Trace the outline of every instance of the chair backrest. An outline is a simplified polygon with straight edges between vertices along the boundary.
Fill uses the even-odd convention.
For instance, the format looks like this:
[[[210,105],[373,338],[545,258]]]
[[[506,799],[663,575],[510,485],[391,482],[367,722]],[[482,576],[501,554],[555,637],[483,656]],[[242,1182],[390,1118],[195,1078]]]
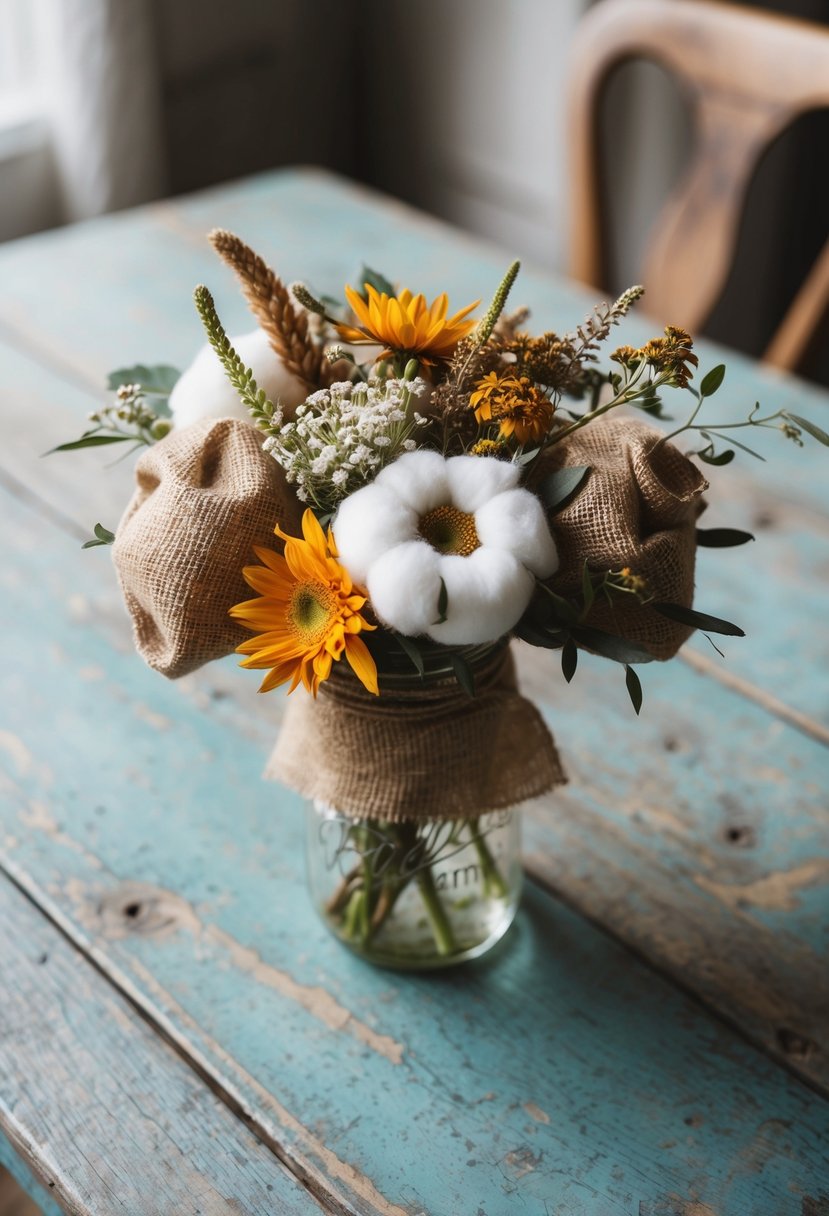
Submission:
[[[726,283],[732,263],[749,180],[765,148],[800,114],[829,105],[829,30],[798,20],[708,0],[602,0],[581,22],[574,40],[568,99],[570,199],[570,273],[573,278],[603,289],[607,287],[598,131],[599,105],[603,86],[615,65],[634,57],[656,61],[677,79],[693,113],[694,145],[684,173],[655,222],[642,275],[650,314],[693,330],[702,329]],[[796,368],[829,312],[829,244],[828,240],[765,353],[765,360],[783,368]]]

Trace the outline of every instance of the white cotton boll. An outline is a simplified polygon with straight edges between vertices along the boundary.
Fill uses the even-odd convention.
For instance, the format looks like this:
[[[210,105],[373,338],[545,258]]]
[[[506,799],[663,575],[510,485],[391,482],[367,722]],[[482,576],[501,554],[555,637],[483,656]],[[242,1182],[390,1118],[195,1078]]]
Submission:
[[[332,526],[341,562],[355,581],[365,584],[370,566],[387,550],[417,536],[418,517],[414,511],[388,490],[380,486],[375,482],[355,492],[341,503]]]
[[[549,529],[543,508],[537,497],[525,489],[518,488],[495,496],[475,512],[475,526],[481,545],[489,549],[511,552],[521,563],[540,578],[547,578],[555,572],[559,563],[557,550]]]
[[[445,462],[452,503],[464,512],[473,513],[489,499],[502,492],[517,486],[520,478],[519,466],[493,458],[463,455],[451,458]]]
[[[390,549],[372,565],[368,575],[367,587],[372,608],[382,622],[407,636],[415,636],[425,634],[438,617],[438,604],[440,592],[439,554],[423,541],[413,540]]]
[[[445,459],[436,451],[420,450],[405,453],[379,473],[374,484],[386,487],[420,515],[449,502],[450,498]]]
[[[505,551],[480,548],[467,557],[446,556],[439,558],[439,572],[445,583],[448,599],[447,620],[428,629],[429,636],[441,643],[453,645],[477,644],[494,641],[506,634],[518,621],[528,605],[536,583],[532,575],[515,557]]]
[[[180,428],[205,418],[236,417],[254,425],[249,413],[230,383],[222,365],[209,343],[203,347],[175,385],[168,401],[176,428]],[[292,417],[293,409],[305,399],[307,390],[300,380],[287,371],[279,356],[274,352],[264,331],[258,328],[251,333],[231,338],[231,343],[244,363],[252,370],[258,385],[274,403],[281,402],[288,418]]]

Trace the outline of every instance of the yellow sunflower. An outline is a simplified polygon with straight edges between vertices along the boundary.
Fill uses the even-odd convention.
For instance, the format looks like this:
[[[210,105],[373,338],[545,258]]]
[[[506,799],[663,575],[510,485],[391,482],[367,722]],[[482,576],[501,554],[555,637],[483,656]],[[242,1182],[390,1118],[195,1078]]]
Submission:
[[[540,442],[549,431],[555,408],[548,396],[526,376],[492,371],[479,380],[469,400],[479,422],[498,422],[500,436],[503,440],[514,436],[517,443],[522,446],[531,441]]]
[[[474,328],[476,322],[467,316],[481,301],[475,301],[449,318],[447,294],[442,292],[428,307],[423,294],[414,295],[404,288],[395,296],[380,293],[368,283],[364,285],[369,299],[365,300],[350,286],[345,286],[345,295],[360,324],[356,327],[344,324],[337,324],[339,335],[346,341],[353,344],[380,343],[386,348],[379,357],[384,358],[397,354],[416,357],[427,363],[450,359],[458,342]]]
[[[255,554],[264,565],[247,567],[242,571],[246,582],[261,596],[230,608],[230,615],[258,635],[241,644],[236,651],[246,656],[239,665],[246,668],[271,669],[258,690],[264,693],[291,680],[290,693],[301,683],[315,697],[321,682],[329,677],[333,662],[345,657],[363,686],[375,695],[379,693],[376,665],[359,632],[375,629],[361,614],[367,599],[336,559],[337,553],[330,530],[327,537],[310,508],[304,512],[302,523],[303,539],[288,536],[277,526],[274,531],[285,543],[284,556],[264,547],[255,547]]]

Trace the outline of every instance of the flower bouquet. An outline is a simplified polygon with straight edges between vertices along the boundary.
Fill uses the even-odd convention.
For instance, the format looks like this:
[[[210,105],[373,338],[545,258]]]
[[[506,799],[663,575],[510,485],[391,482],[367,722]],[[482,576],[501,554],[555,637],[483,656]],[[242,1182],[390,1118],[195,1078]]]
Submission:
[[[187,371],[141,367],[112,373],[115,401],[92,414],[85,434],[56,450],[130,443],[144,450],[136,466],[137,488],[115,534],[98,524],[88,546],[110,544],[141,656],[174,678],[236,650],[244,667],[263,671],[262,692],[285,686],[292,695],[267,772],[307,798],[309,878],[315,904],[335,934],[365,956],[397,966],[429,966],[478,955],[500,938],[514,917],[521,885],[517,807],[566,781],[554,742],[539,712],[517,691],[510,641],[558,652],[565,681],[572,681],[582,650],[620,664],[635,712],[643,702],[637,665],[672,657],[694,628],[740,636],[738,626],[692,608],[696,544],[742,544],[749,534],[696,528],[707,483],[699,467],[670,442],[684,431],[703,440],[693,455],[705,465],[725,465],[735,454],[726,439],[735,428],[774,427],[800,443],[804,432],[827,444],[829,438],[809,421],[781,412],[717,424],[701,415],[724,379],[719,365],[696,382],[697,360],[689,334],[672,326],[640,348],[618,347],[602,370],[599,351],[643,291],[636,286],[565,334],[528,332],[526,312],[505,309],[519,264],[511,266],[482,316],[475,320],[477,301],[451,314],[445,293],[430,303],[367,269],[341,302],[286,284],[236,236],[216,230],[211,244],[235,273],[259,325],[250,335],[228,339],[206,287],[196,288],[195,301],[209,340]],[[655,428],[667,389],[690,398],[687,419],[669,433]]]

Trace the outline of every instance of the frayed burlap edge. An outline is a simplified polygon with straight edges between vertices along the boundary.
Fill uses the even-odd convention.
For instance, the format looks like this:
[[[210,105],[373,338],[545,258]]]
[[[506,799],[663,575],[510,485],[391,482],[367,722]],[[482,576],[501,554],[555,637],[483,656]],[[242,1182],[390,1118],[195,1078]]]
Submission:
[[[407,687],[383,687],[380,698],[370,695],[342,663],[313,699],[299,691],[290,699],[282,728],[264,775],[349,817],[401,822],[468,818],[517,805],[551,790],[567,781],[554,741],[538,710],[518,692],[512,656],[507,648],[501,648],[475,672],[476,696],[469,699],[453,677],[434,682],[409,681]]]

